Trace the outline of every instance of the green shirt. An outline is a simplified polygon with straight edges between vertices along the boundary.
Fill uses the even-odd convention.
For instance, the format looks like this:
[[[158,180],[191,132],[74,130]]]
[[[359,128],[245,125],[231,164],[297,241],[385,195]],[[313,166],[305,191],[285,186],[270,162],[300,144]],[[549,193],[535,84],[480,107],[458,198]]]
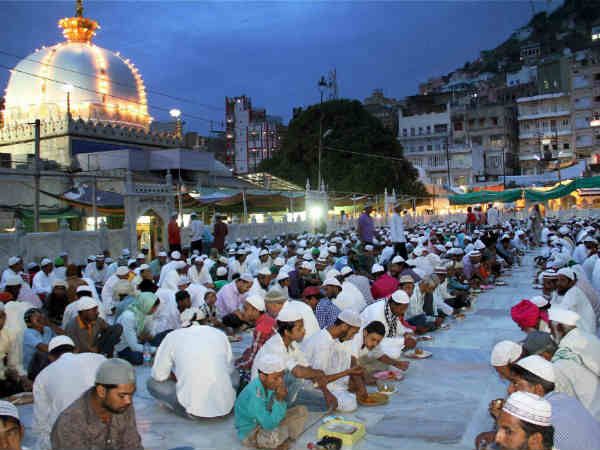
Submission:
[[[225,280],[218,280],[214,282],[215,288],[216,291],[218,292],[221,288],[229,283],[229,281]]]
[[[287,404],[283,401],[278,401],[274,396],[274,391],[270,390],[266,391],[258,376],[246,386],[239,395],[235,404],[235,426],[237,430],[239,439],[243,440],[258,426],[265,430],[270,431],[276,428],[285,417],[287,410]]]

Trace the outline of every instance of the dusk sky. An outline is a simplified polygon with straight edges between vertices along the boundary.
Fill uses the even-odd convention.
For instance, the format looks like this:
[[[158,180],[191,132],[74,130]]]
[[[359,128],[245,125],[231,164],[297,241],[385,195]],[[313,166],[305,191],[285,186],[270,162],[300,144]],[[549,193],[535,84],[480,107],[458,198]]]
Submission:
[[[529,20],[531,10],[530,1],[496,1],[344,2],[338,1],[316,2],[218,2],[134,1],[104,2],[87,0],[84,4],[85,16],[99,21],[101,27],[94,41],[97,45],[116,51],[131,59],[141,71],[147,87],[151,114],[158,120],[165,119],[165,113],[155,110],[153,106],[181,108],[187,123],[186,130],[207,131],[207,123],[199,118],[220,121],[224,119],[224,96],[250,95],[254,105],[266,107],[269,113],[289,120],[293,107],[315,103],[320,99],[316,83],[320,76],[335,67],[337,71],[340,97],[364,99],[375,88],[383,88],[386,95],[398,98],[416,93],[419,82],[455,69],[477,56],[481,50],[492,48]],[[63,40],[56,23],[60,18],[74,15],[74,1],[0,2],[0,51],[26,56],[42,45],[52,45]],[[0,53],[0,63],[14,67],[18,59]],[[159,96],[151,91],[159,91],[189,100],[185,102]],[[5,88],[9,75],[7,69],[0,69],[0,85]]]

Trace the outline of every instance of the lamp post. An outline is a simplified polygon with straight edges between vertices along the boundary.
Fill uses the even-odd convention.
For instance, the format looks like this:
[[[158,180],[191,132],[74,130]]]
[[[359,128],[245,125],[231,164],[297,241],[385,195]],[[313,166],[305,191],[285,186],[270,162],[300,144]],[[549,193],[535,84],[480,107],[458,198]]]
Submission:
[[[67,116],[70,121],[71,118],[70,95],[74,88],[74,86],[70,84],[65,84],[62,89],[66,92],[67,98]]]
[[[170,116],[174,118],[175,120],[175,133],[176,137],[181,138],[182,134],[182,129],[180,117],[182,112],[178,109],[171,109],[169,112]]]
[[[323,111],[322,107],[323,103],[323,97],[325,90],[327,87],[327,83],[324,76],[321,77],[318,83],[318,88],[320,92],[320,113],[319,126],[318,149],[318,169],[317,184],[317,188],[319,188],[321,184],[321,170],[322,148],[322,135],[323,115]]]

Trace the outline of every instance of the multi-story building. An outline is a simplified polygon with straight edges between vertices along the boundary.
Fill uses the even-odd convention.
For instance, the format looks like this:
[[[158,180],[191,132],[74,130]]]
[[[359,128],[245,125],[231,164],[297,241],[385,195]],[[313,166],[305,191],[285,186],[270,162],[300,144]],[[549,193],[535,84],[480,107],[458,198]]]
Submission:
[[[448,104],[438,105],[431,104],[424,110],[420,109],[400,108],[398,116],[399,125],[398,139],[403,148],[404,155],[415,167],[424,171],[426,176],[426,181],[438,184],[448,184],[448,154],[447,149],[450,138],[450,112]]]
[[[571,119],[571,107],[570,94],[563,92],[517,98],[519,131],[519,163],[522,174],[536,174],[550,168],[556,167],[559,161],[563,164],[573,159]]]
[[[392,132],[396,136],[398,132],[398,114],[399,102],[394,99],[385,97],[383,93],[382,89],[375,89],[372,94],[363,101],[363,105],[368,112],[380,120],[385,128]]]
[[[576,54],[571,68],[571,114],[572,136],[572,146],[578,159],[591,157],[591,162],[597,164],[600,160],[600,52],[585,51]]]
[[[452,128],[452,143],[450,149],[451,154],[464,155],[460,157],[468,163],[470,158],[472,171],[471,175],[475,181],[484,181],[497,180],[503,175],[513,175],[516,164],[515,159],[518,148],[516,110],[513,102],[505,102],[488,103],[477,98],[473,98],[470,102],[462,105],[453,105],[451,114]]]
[[[282,122],[280,118],[267,115],[265,109],[252,107],[251,99],[245,95],[238,97],[226,97],[226,127],[225,132],[226,146],[224,163],[230,167],[237,174],[243,174],[256,172],[260,163],[264,160],[270,158],[280,147],[280,141],[279,130]]]

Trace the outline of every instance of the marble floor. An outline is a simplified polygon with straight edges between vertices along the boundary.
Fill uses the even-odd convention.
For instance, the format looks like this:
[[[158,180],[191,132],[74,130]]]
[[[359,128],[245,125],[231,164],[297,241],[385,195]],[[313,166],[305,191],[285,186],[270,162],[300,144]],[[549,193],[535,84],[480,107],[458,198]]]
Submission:
[[[398,392],[392,395],[387,406],[371,408],[360,407],[355,413],[343,416],[363,421],[367,427],[367,436],[356,446],[356,450],[387,449],[403,450],[472,449],[474,438],[479,432],[490,429],[491,421],[487,412],[487,405],[491,399],[504,395],[505,388],[489,364],[490,352],[495,343],[504,339],[519,340],[523,335],[510,318],[509,309],[515,303],[534,294],[531,284],[533,271],[532,256],[524,257],[523,266],[513,269],[508,286],[496,287],[479,295],[473,309],[463,321],[452,320],[450,329],[434,333],[434,340],[421,346],[434,353],[430,359],[412,362],[404,380],[398,384]],[[236,438],[232,416],[219,420],[192,421],[177,417],[155,402],[147,393],[145,382],[149,375],[149,369],[141,367],[138,371],[138,390],[134,398],[139,430],[146,449],[163,450],[183,447],[187,449],[206,450],[238,449],[243,448]],[[306,431],[293,448],[303,450],[308,442],[315,441],[319,422]],[[32,405],[20,408],[26,427],[31,425]],[[25,444],[32,448],[36,438],[29,431]],[[311,413],[310,422],[317,420],[321,414]],[[239,343],[234,349],[240,351]]]

